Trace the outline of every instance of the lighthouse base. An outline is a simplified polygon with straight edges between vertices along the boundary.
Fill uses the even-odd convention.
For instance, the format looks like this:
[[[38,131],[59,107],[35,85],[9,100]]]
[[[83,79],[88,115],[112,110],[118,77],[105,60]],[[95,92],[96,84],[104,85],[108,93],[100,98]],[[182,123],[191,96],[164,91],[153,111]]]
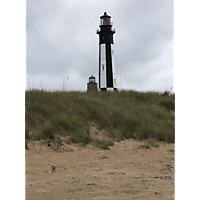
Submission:
[[[97,83],[87,83],[87,91],[98,91],[97,87]]]
[[[104,91],[117,91],[117,88],[102,88],[99,90]]]

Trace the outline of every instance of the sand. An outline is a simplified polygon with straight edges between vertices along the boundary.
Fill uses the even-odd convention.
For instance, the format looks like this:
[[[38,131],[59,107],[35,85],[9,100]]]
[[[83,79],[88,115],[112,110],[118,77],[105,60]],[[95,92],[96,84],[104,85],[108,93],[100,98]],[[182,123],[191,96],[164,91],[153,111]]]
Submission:
[[[92,145],[83,146],[78,144],[65,145],[64,149],[55,150],[50,147],[43,141],[29,141],[29,150],[25,150],[26,170],[26,200],[46,199],[50,200],[61,199],[79,200],[93,200],[91,199],[101,200],[105,199],[110,200],[123,200],[128,199],[147,200],[166,200],[175,199],[174,191],[175,173],[174,175],[175,165],[174,167],[175,159],[174,155],[175,145],[162,142],[158,142],[158,147],[145,148],[140,146],[146,144],[146,141],[139,141],[131,139],[126,141],[117,142],[108,150],[104,150]]]

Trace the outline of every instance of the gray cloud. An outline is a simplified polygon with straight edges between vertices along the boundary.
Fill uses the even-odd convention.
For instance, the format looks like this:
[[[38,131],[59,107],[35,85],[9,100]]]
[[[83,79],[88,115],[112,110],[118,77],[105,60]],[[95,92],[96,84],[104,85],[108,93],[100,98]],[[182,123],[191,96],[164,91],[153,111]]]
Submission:
[[[99,17],[106,11],[112,18],[114,28],[116,28],[116,33],[114,37],[115,49],[115,60],[117,76],[117,85],[120,89],[120,74],[122,79],[122,88],[146,90],[164,90],[173,87],[173,0],[164,1],[156,0],[127,0],[123,1],[117,0],[112,0],[108,1],[104,0],[99,1],[59,0],[54,1],[44,0],[37,1],[33,0],[27,0],[27,67],[26,71],[27,75],[27,88],[32,88],[34,85],[37,89],[41,87],[41,80],[43,89],[59,89],[63,83],[63,78],[66,90],[86,90],[86,85],[88,78],[91,74],[95,75],[98,81],[98,36],[95,32],[99,25]]]

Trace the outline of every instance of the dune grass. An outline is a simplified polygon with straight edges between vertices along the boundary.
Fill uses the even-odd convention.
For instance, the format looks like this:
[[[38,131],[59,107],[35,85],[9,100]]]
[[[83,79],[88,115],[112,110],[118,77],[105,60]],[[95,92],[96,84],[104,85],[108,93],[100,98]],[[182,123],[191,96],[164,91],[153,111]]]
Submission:
[[[101,148],[104,149],[108,149],[109,151],[109,146],[113,146],[114,144],[114,139],[113,141],[111,140],[102,140],[96,139],[98,140],[95,140],[96,145]]]
[[[25,109],[26,139],[29,139],[28,131],[32,133],[32,139],[40,140],[41,139],[54,138],[58,135],[63,136],[70,136],[70,143],[81,143],[85,145],[92,141],[89,131],[90,126],[90,122],[95,122],[99,124],[99,128],[104,128],[109,133],[109,137],[113,140],[118,141],[130,138],[139,139],[139,140],[151,138],[161,141],[166,141],[171,143],[175,143],[175,94],[171,95],[167,90],[163,93],[153,92],[122,91],[118,92],[52,92],[44,91],[30,90],[25,92]],[[97,142],[97,144],[106,148],[110,145],[112,145],[112,141],[108,144],[104,142]]]

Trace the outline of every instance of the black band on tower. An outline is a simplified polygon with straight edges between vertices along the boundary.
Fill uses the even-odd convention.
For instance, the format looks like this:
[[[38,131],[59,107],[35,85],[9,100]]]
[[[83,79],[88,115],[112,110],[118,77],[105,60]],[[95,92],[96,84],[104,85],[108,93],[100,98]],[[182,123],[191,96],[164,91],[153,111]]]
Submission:
[[[107,83],[107,87],[113,87],[113,83],[112,68],[111,53],[111,45],[108,43],[106,43],[106,67]]]

